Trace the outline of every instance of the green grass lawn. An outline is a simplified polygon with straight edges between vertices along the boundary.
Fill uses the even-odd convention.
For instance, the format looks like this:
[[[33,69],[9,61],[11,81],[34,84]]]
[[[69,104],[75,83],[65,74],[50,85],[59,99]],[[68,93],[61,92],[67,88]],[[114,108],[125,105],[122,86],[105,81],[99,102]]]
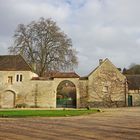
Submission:
[[[75,116],[84,115],[91,114],[97,112],[99,112],[99,110],[95,109],[85,110],[87,109],[83,110],[75,110],[77,109],[73,110],[10,110],[4,109],[6,110],[1,110],[0,113],[0,117],[36,117],[34,116],[43,117],[56,117],[71,116]]]

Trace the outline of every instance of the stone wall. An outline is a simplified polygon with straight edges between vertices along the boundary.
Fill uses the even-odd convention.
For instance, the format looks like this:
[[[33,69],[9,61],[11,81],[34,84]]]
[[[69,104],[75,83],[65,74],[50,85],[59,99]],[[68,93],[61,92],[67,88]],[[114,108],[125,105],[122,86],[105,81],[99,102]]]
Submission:
[[[56,106],[55,100],[56,101],[55,97],[55,93],[53,89],[53,81],[51,80],[32,80],[31,81],[32,77],[37,76],[36,74],[29,71],[1,71],[0,74],[0,82],[1,80],[0,87],[0,104],[2,107],[2,94],[6,94],[7,90],[8,91],[12,92],[15,96],[14,102],[14,106],[18,105],[25,104],[29,107],[38,106],[38,107],[42,107],[55,108]],[[17,81],[16,78],[17,74],[22,75],[23,75],[23,77],[22,81]],[[8,76],[12,76],[13,78],[12,83],[8,83]]]
[[[79,86],[79,78],[56,78],[53,80],[31,80],[30,81],[31,77],[30,78],[27,72],[25,75],[24,73],[24,79],[26,75],[27,77],[26,81],[25,79],[21,82],[16,82],[15,78],[12,84],[8,84],[6,80],[5,79],[5,83],[0,84],[1,88],[0,95],[5,93],[6,91],[10,91],[15,94],[14,106],[19,106],[23,104],[27,106],[25,107],[39,107],[52,108],[56,108],[56,100],[57,88],[60,83],[65,80],[69,80],[70,81],[75,85],[76,89],[76,107],[78,108],[80,105]],[[7,75],[12,75],[13,77],[17,74],[12,73],[8,73],[5,77],[7,77]],[[2,107],[2,103],[0,99],[0,104]],[[18,71],[17,73],[19,73]]]
[[[35,81],[37,80],[33,81],[32,80],[30,81],[21,83],[17,83],[10,85],[6,86],[2,92],[11,91],[15,93],[15,107],[17,104],[17,106],[22,104],[26,104],[28,108],[29,107],[33,107],[37,106],[38,107],[42,107],[55,108],[55,92],[53,90],[53,81]]]
[[[106,107],[114,107],[125,106],[125,86],[126,80],[125,76],[122,75],[112,63],[108,60],[105,60],[102,65],[99,65],[99,66],[94,72],[89,75],[88,85],[89,101],[90,106],[99,107],[99,106]]]
[[[129,90],[129,95],[132,95],[132,106],[140,106],[140,91],[138,90]]]
[[[38,75],[30,71],[0,71],[0,85],[7,84],[8,84],[8,78],[9,76],[12,77],[12,84],[19,83],[21,82],[17,81],[16,80],[16,76],[18,75],[22,75],[22,82],[27,82],[33,77],[37,77]]]
[[[79,91],[80,95],[80,106],[78,106],[82,108],[83,107],[87,107],[88,105],[89,96],[88,95],[88,80],[80,80],[79,83],[79,89],[80,93]]]

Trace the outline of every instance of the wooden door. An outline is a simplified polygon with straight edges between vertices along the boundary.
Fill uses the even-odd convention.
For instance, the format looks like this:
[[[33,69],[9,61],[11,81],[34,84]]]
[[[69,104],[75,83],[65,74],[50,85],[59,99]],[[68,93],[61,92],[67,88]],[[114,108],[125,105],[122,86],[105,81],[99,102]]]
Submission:
[[[132,95],[128,95],[128,105],[129,107],[133,106],[132,101]]]
[[[1,94],[1,107],[4,108],[13,108],[14,106],[15,97],[14,93],[10,91],[7,91]]]

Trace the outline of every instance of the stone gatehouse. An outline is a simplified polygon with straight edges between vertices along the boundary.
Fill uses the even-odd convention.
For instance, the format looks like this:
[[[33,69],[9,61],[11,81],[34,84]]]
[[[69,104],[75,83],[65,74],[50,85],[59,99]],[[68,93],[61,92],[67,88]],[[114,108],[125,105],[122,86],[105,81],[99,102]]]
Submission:
[[[0,108],[4,108],[23,107],[21,106],[30,107],[39,107],[52,108],[61,107],[65,108],[69,107],[76,108],[91,106],[92,107],[114,107],[125,106],[127,103],[128,94],[127,96],[127,88],[126,77],[111,63],[109,59],[101,60],[98,66],[88,75],[84,77],[81,77],[74,72],[68,72],[66,73],[62,72],[58,72],[48,77],[38,77],[38,75],[32,72],[31,68],[26,62],[21,55],[6,55],[4,56],[0,56]]]

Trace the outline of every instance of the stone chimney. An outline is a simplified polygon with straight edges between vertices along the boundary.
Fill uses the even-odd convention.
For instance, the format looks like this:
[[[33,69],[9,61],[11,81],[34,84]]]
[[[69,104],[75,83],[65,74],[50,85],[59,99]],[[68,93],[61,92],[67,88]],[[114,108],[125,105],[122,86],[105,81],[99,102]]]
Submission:
[[[99,64],[100,66],[103,62],[103,59],[99,59]]]

